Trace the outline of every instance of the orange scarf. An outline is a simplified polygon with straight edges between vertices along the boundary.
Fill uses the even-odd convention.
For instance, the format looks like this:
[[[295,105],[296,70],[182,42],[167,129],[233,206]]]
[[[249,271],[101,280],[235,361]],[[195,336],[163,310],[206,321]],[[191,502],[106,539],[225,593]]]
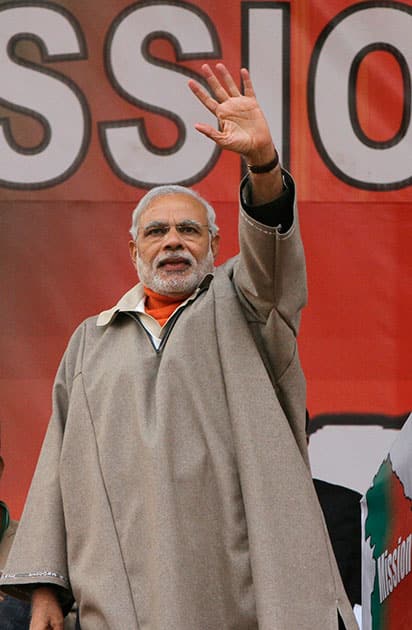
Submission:
[[[144,287],[144,292],[146,297],[145,304],[145,312],[157,320],[160,325],[163,326],[167,320],[174,311],[186,298],[178,299],[175,297],[163,295],[157,293],[146,287]]]

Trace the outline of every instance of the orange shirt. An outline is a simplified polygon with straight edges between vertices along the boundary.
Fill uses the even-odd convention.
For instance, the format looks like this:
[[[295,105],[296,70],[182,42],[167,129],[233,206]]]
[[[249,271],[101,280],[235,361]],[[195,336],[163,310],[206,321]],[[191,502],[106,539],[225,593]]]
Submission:
[[[145,312],[158,321],[161,326],[163,326],[167,320],[177,307],[184,302],[186,298],[177,299],[176,297],[162,295],[157,293],[146,287],[144,287],[144,292],[146,296],[145,307]]]

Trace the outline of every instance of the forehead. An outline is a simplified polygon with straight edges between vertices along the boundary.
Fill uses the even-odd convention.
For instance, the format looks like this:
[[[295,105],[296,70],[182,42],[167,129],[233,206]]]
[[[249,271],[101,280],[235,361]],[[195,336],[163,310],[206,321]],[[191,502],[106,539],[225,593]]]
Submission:
[[[191,219],[197,221],[202,224],[207,224],[207,214],[206,209],[203,204],[192,196],[182,193],[172,193],[154,198],[145,209],[140,216],[139,225],[142,226],[152,221],[163,221],[167,223],[177,223],[185,219]]]

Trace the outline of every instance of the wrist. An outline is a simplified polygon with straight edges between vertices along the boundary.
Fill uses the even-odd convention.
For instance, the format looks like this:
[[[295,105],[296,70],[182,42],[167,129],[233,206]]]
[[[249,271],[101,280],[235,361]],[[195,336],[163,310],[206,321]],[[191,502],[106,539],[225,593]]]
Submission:
[[[32,603],[35,603],[37,601],[41,601],[50,600],[58,602],[58,598],[55,590],[52,585],[39,585],[34,588],[32,592],[31,597]]]
[[[270,148],[259,154],[260,155],[255,154],[246,158],[247,167],[250,172],[255,174],[259,174],[268,173],[274,170],[279,164],[279,157],[276,149],[272,143]]]

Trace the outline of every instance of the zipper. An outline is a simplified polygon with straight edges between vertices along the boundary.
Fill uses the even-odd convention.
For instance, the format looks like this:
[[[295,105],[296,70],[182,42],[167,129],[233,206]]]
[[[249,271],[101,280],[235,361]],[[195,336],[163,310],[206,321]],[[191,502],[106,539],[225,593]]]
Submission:
[[[185,306],[178,308],[166,324],[166,328],[164,334],[158,347],[156,347],[151,334],[141,321],[137,313],[130,311],[123,311],[123,313],[127,315],[137,322],[144,331],[147,337],[148,337],[153,348],[157,354],[160,354],[170,335],[172,329],[175,323],[180,315],[185,309],[189,304],[188,302]]]

